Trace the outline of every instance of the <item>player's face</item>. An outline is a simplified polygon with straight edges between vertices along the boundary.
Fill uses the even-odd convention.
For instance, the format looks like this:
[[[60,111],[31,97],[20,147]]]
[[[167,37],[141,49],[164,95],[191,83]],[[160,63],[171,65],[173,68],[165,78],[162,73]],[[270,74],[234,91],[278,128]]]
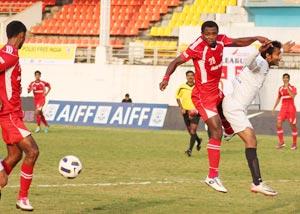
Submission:
[[[35,73],[35,78],[36,80],[40,80],[41,75],[37,73],[36,75]]]
[[[216,43],[217,35],[218,35],[218,31],[216,27],[206,27],[204,30],[204,32],[202,34],[203,39],[212,47],[215,47]]]
[[[288,76],[284,76],[283,79],[284,84],[288,84],[290,79],[289,78]]]
[[[281,52],[279,48],[275,48],[272,54],[267,56],[268,58],[269,65],[274,65],[278,66],[281,59]]]
[[[194,74],[192,73],[188,73],[186,76],[187,82],[190,83],[194,83]]]

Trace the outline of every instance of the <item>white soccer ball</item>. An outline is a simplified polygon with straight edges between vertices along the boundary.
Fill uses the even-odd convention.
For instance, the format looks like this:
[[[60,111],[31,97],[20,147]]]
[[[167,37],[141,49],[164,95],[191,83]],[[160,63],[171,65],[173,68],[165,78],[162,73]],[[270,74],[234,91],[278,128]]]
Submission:
[[[75,178],[79,175],[82,169],[82,164],[78,157],[71,155],[69,155],[62,158],[59,163],[59,173],[63,176],[70,179]]]

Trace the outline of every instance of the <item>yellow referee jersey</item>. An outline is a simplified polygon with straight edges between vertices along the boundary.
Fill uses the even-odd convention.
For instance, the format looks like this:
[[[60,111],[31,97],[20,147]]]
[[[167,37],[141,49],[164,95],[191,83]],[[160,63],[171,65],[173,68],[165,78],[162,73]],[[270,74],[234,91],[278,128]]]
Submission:
[[[180,99],[183,109],[187,110],[191,110],[195,109],[195,107],[192,101],[191,97],[192,91],[194,87],[195,86],[190,86],[186,83],[181,85],[180,86],[177,90],[176,95],[176,99]]]

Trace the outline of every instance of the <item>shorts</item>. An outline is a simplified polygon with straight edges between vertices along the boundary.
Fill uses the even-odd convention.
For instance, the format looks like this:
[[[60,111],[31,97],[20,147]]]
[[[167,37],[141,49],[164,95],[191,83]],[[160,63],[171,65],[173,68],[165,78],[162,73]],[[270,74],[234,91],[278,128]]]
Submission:
[[[201,117],[204,122],[208,119],[219,114],[218,111],[218,107],[217,107],[222,101],[224,97],[223,93],[220,90],[220,93],[215,95],[202,97],[201,96],[198,92],[198,94],[193,91],[192,96],[192,100],[195,107],[198,111]]]
[[[0,116],[0,124],[2,131],[2,137],[5,143],[8,144],[16,144],[20,142],[23,139],[31,134],[26,127],[23,121],[23,117],[16,113],[13,113],[9,114]]]
[[[295,108],[291,108],[287,109],[281,109],[279,113],[278,112],[277,120],[282,122],[286,120],[288,120],[291,124],[295,124],[297,123],[297,119],[296,110]]]
[[[238,133],[245,130],[246,128],[250,128],[253,129],[252,125],[249,120],[247,116],[247,113],[245,107],[240,104],[239,102],[234,99],[229,95],[223,99],[222,108],[223,106],[223,113],[228,122],[230,123],[232,128],[234,131],[234,133]]]
[[[45,100],[36,100],[34,101],[36,110],[40,110],[40,112],[45,104]]]
[[[186,126],[189,127],[191,123],[194,124],[198,124],[200,120],[200,115],[198,114],[192,114],[194,115],[189,114],[189,111],[188,111],[184,114],[183,115],[184,121]]]

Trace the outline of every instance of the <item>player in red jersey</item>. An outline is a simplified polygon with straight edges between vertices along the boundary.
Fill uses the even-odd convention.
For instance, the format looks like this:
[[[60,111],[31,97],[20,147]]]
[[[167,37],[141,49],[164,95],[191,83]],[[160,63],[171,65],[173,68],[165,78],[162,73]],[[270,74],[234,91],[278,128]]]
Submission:
[[[20,189],[16,205],[19,209],[30,211],[34,209],[30,204],[28,197],[28,193],[32,179],[34,166],[39,154],[38,146],[23,122],[23,113],[21,101],[21,68],[19,62],[18,49],[21,48],[25,40],[27,30],[24,24],[19,21],[12,21],[7,25],[6,30],[8,41],[6,45],[0,50],[0,99],[1,103],[0,118],[0,124],[2,131],[2,137],[7,146],[8,155],[1,163],[6,174],[9,175],[13,169],[22,158],[23,153],[26,155],[21,166]],[[0,183],[4,183],[2,175],[0,177]]]
[[[40,129],[41,121],[45,126],[44,132],[47,133],[48,131],[49,126],[44,116],[43,111],[42,109],[45,104],[46,98],[51,89],[51,87],[49,83],[41,80],[41,72],[37,70],[34,74],[36,80],[30,83],[30,85],[28,87],[28,92],[29,94],[32,90],[33,91],[34,97],[35,111],[37,126],[35,133],[36,133],[40,132],[41,128]]]
[[[293,86],[289,84],[290,79],[290,75],[286,73],[284,74],[283,75],[283,81],[284,85],[279,88],[278,96],[273,109],[273,113],[281,99],[282,100],[282,104],[277,119],[277,133],[279,141],[278,145],[275,147],[279,149],[284,147],[285,145],[283,135],[282,123],[287,119],[289,121],[291,129],[292,129],[293,143],[291,147],[292,151],[293,150],[297,149],[297,127],[296,122],[297,124],[296,108],[294,102],[294,97],[296,96],[297,92],[296,88]]]
[[[202,35],[197,40],[188,47],[188,49],[170,63],[163,79],[159,86],[162,91],[167,87],[170,76],[178,66],[192,59],[195,69],[195,86],[192,93],[192,99],[195,106],[210,131],[210,137],[207,147],[209,163],[209,173],[205,181],[205,183],[220,192],[227,192],[226,188],[225,188],[218,177],[218,172],[220,156],[220,149],[222,134],[222,124],[226,134],[233,134],[233,131],[230,125],[226,120],[222,112],[221,102],[223,98],[223,94],[218,87],[222,71],[222,62],[223,50],[225,46],[239,47],[251,45],[253,42],[258,41],[261,43],[266,43],[270,40],[264,37],[250,37],[234,39],[229,38],[225,35],[218,34],[218,25],[212,21],[205,21],[201,27]]]

